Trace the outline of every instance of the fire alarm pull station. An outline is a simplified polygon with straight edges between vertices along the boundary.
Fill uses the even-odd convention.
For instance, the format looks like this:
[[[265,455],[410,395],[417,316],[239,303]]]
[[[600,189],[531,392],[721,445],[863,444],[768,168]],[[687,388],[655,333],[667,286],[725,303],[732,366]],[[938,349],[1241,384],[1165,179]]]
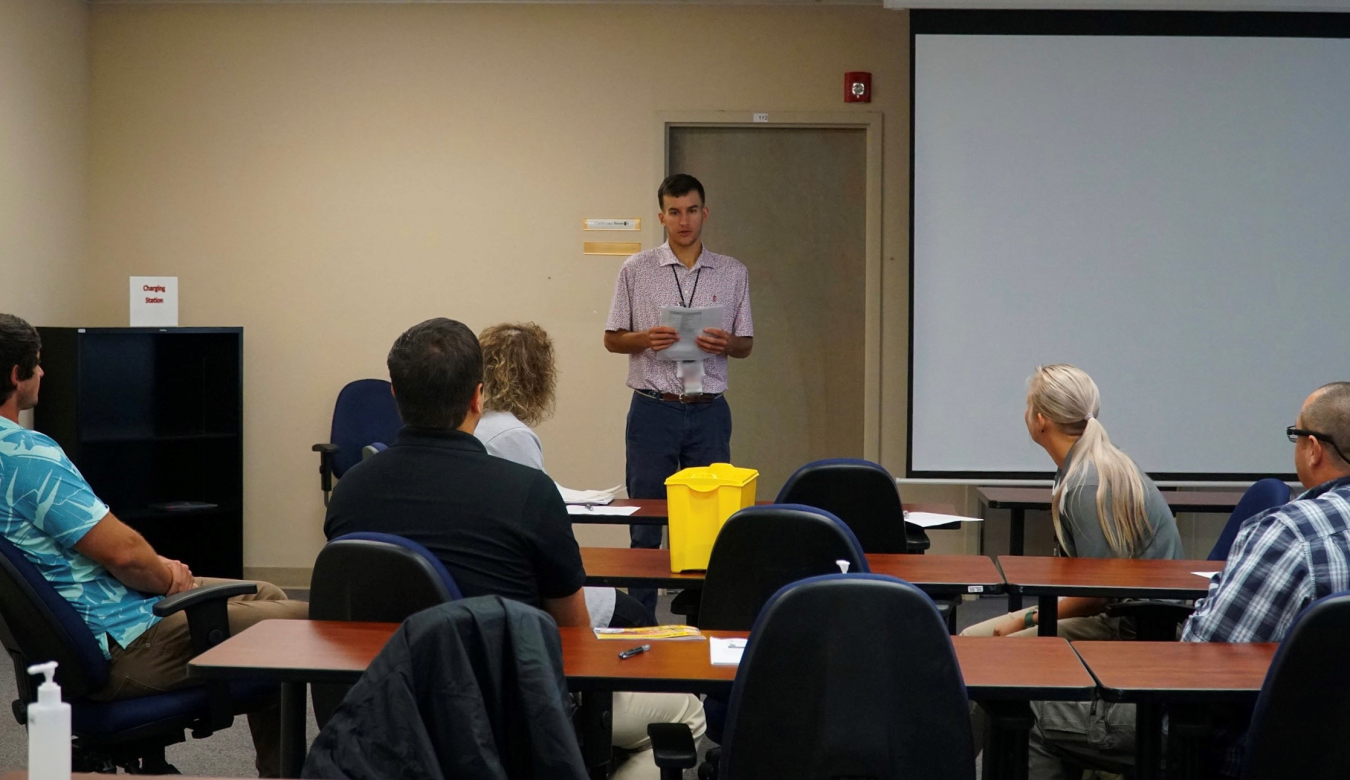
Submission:
[[[847,72],[844,80],[845,94],[844,98],[846,103],[871,103],[871,88],[872,76],[871,72]]]

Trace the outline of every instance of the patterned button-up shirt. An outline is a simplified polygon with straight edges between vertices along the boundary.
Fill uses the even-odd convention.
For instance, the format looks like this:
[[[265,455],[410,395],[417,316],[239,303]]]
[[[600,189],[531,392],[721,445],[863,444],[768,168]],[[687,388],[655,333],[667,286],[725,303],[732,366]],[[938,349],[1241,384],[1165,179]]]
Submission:
[[[705,307],[719,305],[724,307],[722,329],[734,336],[753,337],[753,327],[749,296],[748,270],[733,257],[712,253],[704,247],[693,268],[684,268],[667,243],[634,255],[624,263],[617,278],[606,331],[645,331],[658,325],[662,306]],[[677,374],[676,362],[658,359],[655,352],[649,349],[630,355],[627,385],[634,389],[677,394],[683,392],[683,384]],[[727,357],[710,355],[704,361],[704,393],[721,393],[727,389]]]
[[[25,429],[6,418],[0,417],[0,533],[23,554],[81,616],[108,658],[108,635],[125,648],[158,620],[151,611],[160,598],[129,590],[102,566],[73,548],[109,512],[56,442],[43,434]]]
[[[1253,516],[1242,523],[1222,572],[1212,580],[1208,591],[1184,626],[1181,640],[1242,643],[1283,641],[1299,612],[1316,599],[1350,589],[1350,476],[1318,485],[1287,504]],[[1241,755],[1241,741],[1220,734],[1220,743],[1227,743],[1218,769],[1227,776],[1237,776]]]

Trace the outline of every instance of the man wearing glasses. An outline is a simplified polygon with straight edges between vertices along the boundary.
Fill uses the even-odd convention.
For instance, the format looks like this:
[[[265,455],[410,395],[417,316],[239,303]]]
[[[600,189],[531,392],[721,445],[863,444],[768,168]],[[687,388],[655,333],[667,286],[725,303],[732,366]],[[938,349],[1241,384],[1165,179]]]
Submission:
[[[1316,599],[1350,588],[1350,462],[1345,453],[1350,452],[1350,382],[1335,382],[1317,389],[1304,403],[1295,425],[1286,430],[1294,449],[1296,472],[1306,491],[1286,505],[1261,513],[1243,522],[1222,572],[1212,581],[1207,596],[1196,604],[1196,609],[1183,628],[1182,641],[1243,643],[1282,641],[1300,611]],[[1220,769],[1228,776],[1237,776],[1240,757],[1238,749],[1228,749]]]

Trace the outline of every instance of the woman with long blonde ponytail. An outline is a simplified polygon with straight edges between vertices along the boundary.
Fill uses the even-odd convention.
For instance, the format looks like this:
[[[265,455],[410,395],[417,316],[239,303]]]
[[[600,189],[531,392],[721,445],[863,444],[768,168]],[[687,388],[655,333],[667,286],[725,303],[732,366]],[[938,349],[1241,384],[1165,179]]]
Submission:
[[[1174,517],[1155,485],[1126,454],[1113,445],[1099,419],[1100,397],[1097,386],[1085,372],[1068,364],[1039,366],[1029,380],[1025,421],[1032,440],[1046,450],[1057,467],[1052,500],[1052,517],[1059,554],[1082,557],[1184,558]],[[1029,779],[1064,778],[1066,766],[1125,773],[1133,763],[1135,712],[1133,703],[1093,702],[1031,702],[1037,725],[1032,728],[1029,743]],[[1120,619],[1106,616],[1107,599],[1068,597],[1059,599],[1057,635],[1071,640],[1105,640],[1129,638],[1133,630]],[[1039,610],[1032,608],[984,621],[961,632],[969,636],[1035,636]],[[972,727],[978,736],[987,728],[982,711],[972,711]]]
[[[1113,445],[1100,419],[1100,392],[1088,374],[1069,364],[1039,366],[1030,378],[1025,421],[1032,440],[1046,450],[1057,467],[1050,511],[1060,554],[1079,557],[1159,558],[1178,559],[1184,557],[1174,517],[1155,485],[1124,452]],[[1106,599],[1066,598],[1060,600],[1058,634],[1071,639],[1120,639],[1121,622],[1105,617]],[[1035,607],[973,626],[962,633],[969,635],[1034,635],[1038,616]]]

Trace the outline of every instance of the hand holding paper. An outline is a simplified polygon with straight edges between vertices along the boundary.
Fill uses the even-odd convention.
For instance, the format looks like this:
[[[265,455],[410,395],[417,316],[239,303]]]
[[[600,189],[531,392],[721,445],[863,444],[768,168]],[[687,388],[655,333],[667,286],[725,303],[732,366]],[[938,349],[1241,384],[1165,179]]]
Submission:
[[[660,322],[662,327],[674,330],[678,333],[678,339],[656,353],[660,360],[682,361],[695,360],[700,361],[708,357],[709,353],[700,348],[700,342],[705,330],[719,330],[723,322],[724,306],[716,306],[688,308],[684,307],[666,306],[661,307]]]

